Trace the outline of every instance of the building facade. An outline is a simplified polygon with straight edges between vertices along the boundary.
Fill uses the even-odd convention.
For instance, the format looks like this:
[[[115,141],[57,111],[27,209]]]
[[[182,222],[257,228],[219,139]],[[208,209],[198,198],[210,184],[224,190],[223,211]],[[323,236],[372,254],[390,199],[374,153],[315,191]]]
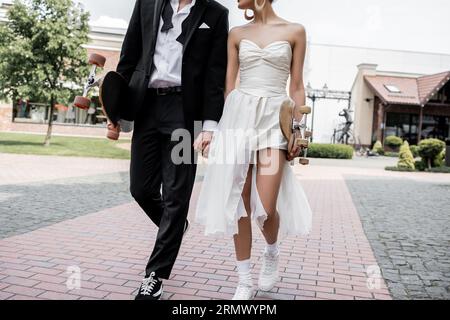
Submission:
[[[437,138],[443,140],[450,138],[450,71],[441,72],[436,74],[425,75],[380,71],[375,64],[359,64],[358,73],[352,88],[352,93],[355,116],[355,124],[354,129],[355,135],[360,137],[363,144],[369,146],[378,140],[384,143],[385,138],[392,135],[400,137],[415,145],[422,139],[431,138]]]

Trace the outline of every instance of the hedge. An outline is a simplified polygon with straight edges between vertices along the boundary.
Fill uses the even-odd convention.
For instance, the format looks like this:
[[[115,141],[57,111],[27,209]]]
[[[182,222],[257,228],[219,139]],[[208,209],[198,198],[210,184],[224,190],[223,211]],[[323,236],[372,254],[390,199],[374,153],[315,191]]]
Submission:
[[[353,157],[354,151],[353,147],[347,145],[339,144],[311,144],[308,149],[308,157],[313,158],[318,158],[341,159],[352,159]]]

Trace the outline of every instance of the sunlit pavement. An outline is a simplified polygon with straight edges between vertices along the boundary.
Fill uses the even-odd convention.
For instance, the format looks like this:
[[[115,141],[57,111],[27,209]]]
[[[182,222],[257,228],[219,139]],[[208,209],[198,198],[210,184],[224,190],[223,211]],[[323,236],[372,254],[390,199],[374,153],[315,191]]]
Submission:
[[[138,286],[156,234],[156,229],[129,195],[128,161],[117,160],[0,154],[0,299],[132,299]],[[386,172],[382,168],[393,159],[356,159],[352,162],[332,160],[312,160],[312,166],[294,168],[309,198],[314,213],[313,232],[306,238],[290,238],[282,242],[281,281],[271,293],[258,292],[257,299],[372,299],[415,298],[422,291],[423,297],[448,298],[449,272],[449,253],[441,250],[448,246],[448,231],[432,241],[428,241],[448,217],[439,216],[440,222],[426,225],[426,216],[418,223],[414,223],[410,234],[397,227],[399,219],[388,219],[401,213],[388,200],[393,185],[398,192],[393,200],[401,207],[407,199],[415,199],[416,195],[406,195],[398,191],[404,185],[409,193],[417,187],[435,187],[434,194],[441,186],[450,184],[450,176],[441,174],[415,174]],[[165,282],[165,299],[231,299],[237,281],[234,264],[233,248],[231,239],[204,238],[202,228],[194,223],[186,236],[170,280]],[[261,263],[261,252],[264,246],[260,233],[255,229],[254,253],[252,259],[256,281]],[[431,245],[439,259],[429,256],[402,257],[403,253],[412,255],[411,243],[420,249]],[[191,205],[194,208],[204,171],[201,165]],[[374,205],[386,209],[380,211],[381,223],[374,213]],[[436,202],[434,210],[443,210],[441,202]],[[407,251],[402,246],[402,240],[410,244]],[[421,269],[419,261],[432,259],[425,264]],[[417,238],[422,225],[424,232]],[[400,233],[396,245],[393,240]],[[414,205],[420,211],[420,202]],[[404,227],[410,222],[402,220]],[[364,194],[376,190],[376,194]]]

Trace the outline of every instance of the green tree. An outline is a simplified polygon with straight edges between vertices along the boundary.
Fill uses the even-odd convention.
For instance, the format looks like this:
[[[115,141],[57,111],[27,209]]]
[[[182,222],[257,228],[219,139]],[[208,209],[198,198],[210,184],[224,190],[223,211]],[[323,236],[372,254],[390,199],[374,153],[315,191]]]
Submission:
[[[52,132],[53,116],[56,103],[68,104],[73,97],[73,90],[77,84],[81,84],[89,71],[86,63],[87,51],[82,45],[88,43],[89,24],[88,26],[89,15],[80,5],[76,5],[72,0],[16,0],[7,15],[7,22],[0,26],[0,88],[4,88],[0,93],[2,98],[8,97],[14,101],[17,97],[43,102],[47,102],[50,106],[48,129],[44,144],[49,147]]]
[[[415,161],[412,153],[410,149],[408,141],[404,141],[403,145],[400,148],[398,166],[398,168],[403,168],[415,170]]]
[[[422,140],[419,144],[419,154],[422,158],[422,161],[427,165],[428,169],[431,169],[432,167],[437,165],[436,161],[441,153],[445,148],[445,143],[442,141],[438,139],[430,138],[432,139],[428,139]]]

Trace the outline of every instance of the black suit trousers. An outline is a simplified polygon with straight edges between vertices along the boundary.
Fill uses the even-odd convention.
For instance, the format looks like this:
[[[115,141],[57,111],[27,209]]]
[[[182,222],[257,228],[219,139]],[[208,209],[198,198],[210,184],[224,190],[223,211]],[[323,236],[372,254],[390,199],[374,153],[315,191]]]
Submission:
[[[149,276],[151,272],[155,272],[156,276],[163,279],[168,279],[178,254],[182,241],[185,223],[188,213],[190,199],[195,179],[196,167],[194,160],[179,164],[178,160],[173,162],[172,154],[174,149],[181,141],[172,141],[172,133],[176,130],[185,128],[182,97],[181,93],[162,96],[158,96],[149,90],[146,96],[144,105],[136,116],[132,142],[130,176],[130,190],[133,197],[153,222],[159,228],[155,244],[146,268],[146,276]],[[190,153],[194,155],[191,138],[189,139]]]

